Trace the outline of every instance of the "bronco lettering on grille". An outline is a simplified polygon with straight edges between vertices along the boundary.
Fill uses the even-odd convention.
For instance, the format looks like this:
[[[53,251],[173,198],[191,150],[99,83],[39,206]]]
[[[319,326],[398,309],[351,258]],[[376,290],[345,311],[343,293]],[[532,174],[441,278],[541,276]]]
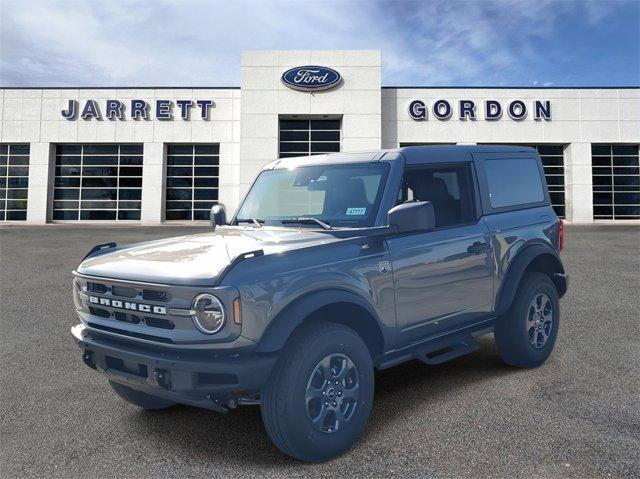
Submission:
[[[95,304],[109,306],[115,308],[130,310],[163,315],[166,315],[166,307],[162,306],[151,305],[133,302],[93,296],[89,296],[89,302]]]

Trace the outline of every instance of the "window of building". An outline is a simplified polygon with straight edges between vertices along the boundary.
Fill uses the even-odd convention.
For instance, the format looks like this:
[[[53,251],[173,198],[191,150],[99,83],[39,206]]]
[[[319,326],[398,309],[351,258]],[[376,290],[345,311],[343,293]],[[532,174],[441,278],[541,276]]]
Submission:
[[[0,144],[0,221],[26,220],[27,210],[29,159],[30,148],[28,144]]]
[[[338,152],[340,151],[340,141],[341,135],[340,126],[340,120],[286,119],[280,119],[279,156],[281,158],[315,155]]]
[[[403,183],[398,196],[397,204],[413,201],[429,201],[433,205],[436,227],[450,227],[459,224],[466,224],[475,221],[475,212],[470,164],[463,164],[443,165],[424,167],[411,167],[406,169],[403,178]]]
[[[500,208],[537,203],[544,201],[544,192],[537,160],[530,158],[519,158],[517,159],[505,159],[487,160],[483,162],[488,185],[491,208]]]
[[[210,216],[210,209],[218,201],[219,173],[219,144],[198,144],[194,145],[170,144],[167,148],[167,174],[166,205],[166,220],[208,220]]]
[[[640,219],[640,177],[639,152],[638,145],[592,145],[593,212],[594,219]]]
[[[139,144],[62,144],[56,146],[56,158],[53,215],[53,220],[140,220],[143,161],[143,146]]]

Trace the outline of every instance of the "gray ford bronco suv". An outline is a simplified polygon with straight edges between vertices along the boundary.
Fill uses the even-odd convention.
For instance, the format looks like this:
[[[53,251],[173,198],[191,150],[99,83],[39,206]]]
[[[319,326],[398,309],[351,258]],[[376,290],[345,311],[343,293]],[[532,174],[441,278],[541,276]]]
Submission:
[[[259,404],[268,436],[285,453],[305,461],[324,461],[345,452],[363,432],[374,398],[374,368],[385,369],[416,358],[432,366],[476,350],[478,337],[493,332],[501,358],[510,365],[526,368],[542,365],[553,349],[559,329],[559,299],[567,291],[567,277],[558,254],[563,246],[563,225],[552,209],[540,158],[533,148],[510,146],[422,146],[367,153],[325,155],[277,160],[263,167],[235,215],[227,222],[224,206],[214,205],[210,217],[215,231],[125,246],[108,243],[94,247],[74,272],[73,297],[81,323],[71,329],[86,365],[104,374],[115,392],[124,400],[145,409],[167,408],[178,402],[225,413],[238,405]]]

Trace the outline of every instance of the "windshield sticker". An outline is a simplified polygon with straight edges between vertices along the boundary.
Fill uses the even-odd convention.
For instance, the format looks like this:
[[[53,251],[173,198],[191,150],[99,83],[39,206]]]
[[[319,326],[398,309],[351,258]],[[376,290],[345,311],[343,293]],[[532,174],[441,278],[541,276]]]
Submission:
[[[346,215],[351,216],[361,216],[365,215],[366,211],[366,207],[359,207],[357,208],[347,208],[346,213]]]

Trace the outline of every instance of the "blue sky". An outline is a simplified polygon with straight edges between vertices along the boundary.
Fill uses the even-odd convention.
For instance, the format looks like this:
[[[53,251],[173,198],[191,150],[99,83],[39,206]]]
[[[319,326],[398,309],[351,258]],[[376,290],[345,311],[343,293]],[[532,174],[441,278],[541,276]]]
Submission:
[[[501,86],[636,86],[640,84],[640,0],[578,0],[426,1],[252,2],[230,1],[60,1],[0,0],[0,86],[239,86],[241,50],[283,49],[379,49],[382,53],[382,85]]]

